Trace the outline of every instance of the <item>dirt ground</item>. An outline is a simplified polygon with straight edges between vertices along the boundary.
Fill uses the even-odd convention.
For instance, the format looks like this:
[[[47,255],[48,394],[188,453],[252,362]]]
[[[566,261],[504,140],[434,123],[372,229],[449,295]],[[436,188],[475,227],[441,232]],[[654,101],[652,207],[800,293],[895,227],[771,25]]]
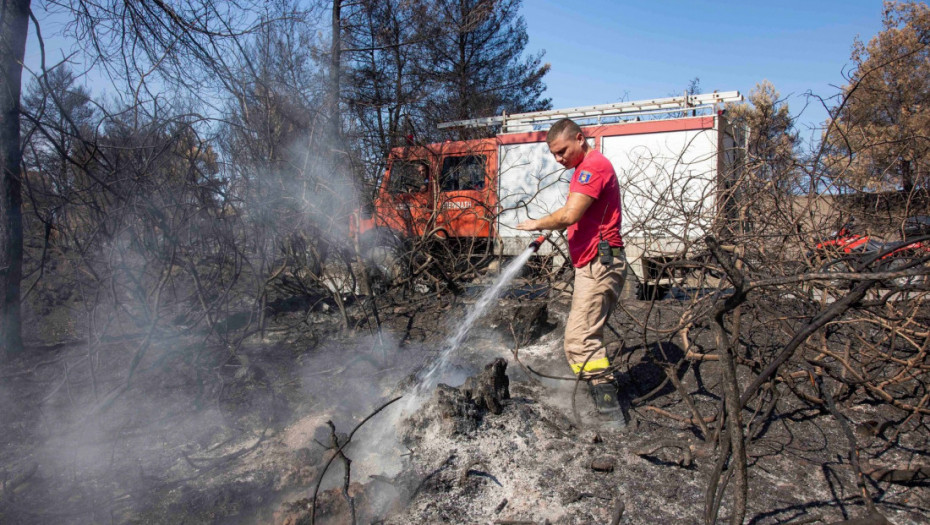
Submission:
[[[26,357],[0,368],[0,523],[350,523],[353,504],[356,523],[702,523],[708,475],[714,466],[715,452],[705,446],[696,427],[667,415],[688,416],[688,409],[671,386],[660,388],[663,364],[679,361],[683,351],[672,342],[642,346],[633,318],[649,304],[629,299],[613,318],[608,348],[621,351],[625,421],[599,419],[583,385],[536,375],[567,376],[560,340],[568,296],[551,290],[502,299],[451,356],[440,385],[415,397],[416,372],[442,352],[444,341],[459,325],[475,294],[380,299],[381,334],[368,324],[350,334],[342,330],[335,308],[320,302],[310,312],[299,305],[276,312],[264,337],[253,337],[238,349],[203,345],[201,334],[160,334],[140,356],[142,333],[89,344],[67,327],[36,326],[56,334],[53,342],[35,337]],[[750,446],[748,524],[832,523],[865,515],[841,426],[827,411],[785,395],[768,424]],[[907,432],[887,433],[887,423],[903,419],[879,404],[856,401],[840,407],[855,426],[863,458],[885,465],[927,465],[930,430],[921,418],[909,420]],[[925,479],[908,481],[868,480],[877,509],[895,525],[930,523],[930,489]],[[495,410],[454,389],[498,357],[507,360],[508,393]],[[714,361],[702,361],[679,369],[680,381],[706,415],[713,413],[721,400],[713,393],[721,375]],[[672,298],[655,304],[655,315],[676,319],[682,306]],[[371,305],[350,305],[354,318],[366,318]],[[724,499],[719,522],[728,522],[729,497]]]

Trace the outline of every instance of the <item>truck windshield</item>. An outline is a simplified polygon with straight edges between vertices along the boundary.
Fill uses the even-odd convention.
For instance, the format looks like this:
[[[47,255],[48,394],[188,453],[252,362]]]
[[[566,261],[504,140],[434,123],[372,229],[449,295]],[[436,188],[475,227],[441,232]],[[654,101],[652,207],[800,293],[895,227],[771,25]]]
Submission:
[[[424,191],[428,190],[428,168],[426,164],[420,161],[404,161],[396,160],[392,163],[388,185],[388,193],[406,193]]]
[[[443,161],[440,183],[442,191],[475,190],[483,189],[485,185],[485,177],[486,155],[468,155],[457,157],[446,157]]]

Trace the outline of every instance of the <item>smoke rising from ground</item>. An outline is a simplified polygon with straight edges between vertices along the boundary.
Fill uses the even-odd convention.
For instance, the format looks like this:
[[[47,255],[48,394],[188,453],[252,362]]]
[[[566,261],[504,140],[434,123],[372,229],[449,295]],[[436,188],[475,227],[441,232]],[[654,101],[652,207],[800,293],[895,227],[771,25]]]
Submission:
[[[0,391],[5,421],[16,421],[3,433],[19,440],[4,456],[4,468],[13,473],[35,471],[36,484],[17,501],[17,516],[48,517],[30,506],[66,516],[75,522],[124,521],[190,507],[188,498],[204,497],[272,457],[289,469],[288,455],[307,449],[316,454],[329,440],[327,420],[343,435],[391,397],[406,397],[365,424],[345,452],[353,459],[353,479],[365,482],[372,475],[394,475],[401,469],[404,450],[397,428],[429,395],[412,396],[414,373],[447,349],[434,381],[458,386],[484,363],[466,337],[479,338],[455,321],[433,328],[438,337],[455,334],[453,343],[402,343],[378,332],[364,298],[333,294],[315,282],[306,292],[311,296],[296,309],[287,310],[295,292],[279,287],[283,281],[299,277],[301,263],[286,252],[291,238],[303,235],[307,251],[354,253],[348,232],[348,216],[358,205],[358,174],[331,154],[345,146],[306,139],[291,148],[290,170],[257,163],[226,165],[226,178],[193,181],[181,178],[123,180],[132,199],[110,208],[103,218],[112,234],[84,230],[79,221],[61,242],[54,269],[30,315],[42,325],[33,342],[71,340],[69,345],[36,349],[49,355],[27,369],[15,371]],[[338,300],[347,302],[353,329],[371,330],[370,337],[337,339],[330,330]],[[184,146],[165,158],[152,149],[142,164],[186,162]],[[341,481],[340,465],[335,464],[323,486]],[[58,288],[78,290],[62,300],[55,295]],[[17,386],[37,395],[25,401]],[[274,486],[297,482],[274,478]]]

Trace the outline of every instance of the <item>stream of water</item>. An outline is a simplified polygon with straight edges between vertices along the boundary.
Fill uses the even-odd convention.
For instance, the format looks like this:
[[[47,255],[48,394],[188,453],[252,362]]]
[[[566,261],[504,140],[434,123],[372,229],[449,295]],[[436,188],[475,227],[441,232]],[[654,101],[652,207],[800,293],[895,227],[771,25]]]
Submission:
[[[438,358],[428,367],[420,372],[414,392],[414,398],[419,397],[434,387],[439,381],[448,366],[451,356],[460,346],[477,320],[483,316],[493,301],[498,298],[505,287],[520,271],[535,251],[535,247],[531,246],[504,268],[497,280],[488,288],[468,310],[465,319],[453,335],[448,338],[444,344]]]
[[[387,424],[375,425],[365,429],[355,439],[371,456],[360,464],[373,464],[385,475],[392,476],[401,471],[401,459],[403,452],[397,437],[398,423],[411,414],[425,402],[433,388],[449,374],[450,358],[465,340],[471,328],[487,311],[507,286],[525,265],[535,251],[535,246],[531,245],[518,257],[508,264],[490,287],[484,291],[468,309],[465,318],[458,326],[455,332],[444,342],[439,355],[432,363],[417,374],[415,385],[402,402],[391,405],[381,417]]]

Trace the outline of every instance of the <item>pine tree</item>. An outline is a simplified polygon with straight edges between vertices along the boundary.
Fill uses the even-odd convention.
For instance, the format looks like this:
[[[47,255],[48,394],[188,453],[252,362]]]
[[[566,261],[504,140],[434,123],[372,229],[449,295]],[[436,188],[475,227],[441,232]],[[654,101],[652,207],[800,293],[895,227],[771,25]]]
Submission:
[[[894,3],[886,1],[883,18],[883,30],[865,45],[857,40],[851,57],[855,67],[843,92],[844,103],[834,110],[835,117],[828,131],[827,139],[834,161],[834,177],[839,185],[855,190],[872,189],[901,189],[907,192],[920,188],[927,188],[930,177],[930,144],[925,132],[930,125],[930,7],[920,2]]]
[[[426,74],[435,88],[424,109],[429,120],[437,122],[492,116],[504,112],[513,113],[549,109],[552,101],[541,97],[545,87],[542,81],[550,66],[542,62],[542,53],[525,57],[524,53],[528,40],[525,21],[519,14],[521,0],[436,0],[434,10],[436,16],[435,37],[427,42],[428,60],[425,64]]]

